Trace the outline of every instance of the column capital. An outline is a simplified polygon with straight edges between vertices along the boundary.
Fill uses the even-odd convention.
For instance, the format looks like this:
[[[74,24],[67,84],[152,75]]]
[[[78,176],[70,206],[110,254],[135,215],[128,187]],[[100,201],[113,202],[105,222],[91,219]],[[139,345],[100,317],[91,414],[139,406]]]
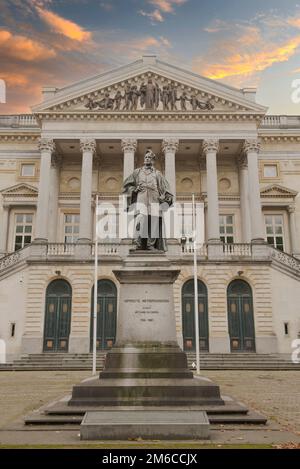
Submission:
[[[218,153],[219,149],[219,140],[214,138],[211,138],[203,140],[202,149],[203,147],[203,152],[206,156],[209,153]]]
[[[80,148],[82,152],[90,152],[93,154],[95,153],[96,149],[96,143],[95,139],[85,138],[81,139],[80,140]]]
[[[244,143],[243,149],[246,154],[251,153],[259,153],[261,145],[259,140],[254,138],[252,139],[246,139]]]
[[[121,141],[121,147],[123,152],[129,151],[134,153],[136,151],[137,145],[137,140],[132,138],[123,138]]]
[[[179,140],[175,138],[164,138],[162,142],[162,149],[164,153],[165,154],[170,152],[170,153],[174,152],[175,154],[178,149],[179,145]]]
[[[295,213],[296,209],[295,205],[292,204],[288,206],[288,210],[289,214],[291,214]]]
[[[51,152],[51,155],[54,151],[55,149],[55,143],[53,139],[45,138],[40,138],[38,143],[38,147],[41,152],[44,151]]]

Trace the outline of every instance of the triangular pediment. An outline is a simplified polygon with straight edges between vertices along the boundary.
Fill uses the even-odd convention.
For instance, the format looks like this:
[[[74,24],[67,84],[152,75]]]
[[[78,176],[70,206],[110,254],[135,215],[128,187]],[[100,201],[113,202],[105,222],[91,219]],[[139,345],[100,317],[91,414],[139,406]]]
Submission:
[[[280,185],[276,184],[271,184],[261,190],[261,196],[264,197],[283,197],[294,198],[297,196],[298,192]]]
[[[60,89],[53,89],[45,95],[45,101],[33,108],[33,113],[68,113],[85,112],[102,113],[113,112],[117,113],[124,112],[132,113],[147,112],[218,113],[250,113],[260,115],[264,115],[268,109],[251,100],[242,90],[236,89],[159,60],[154,57],[143,57],[142,59],[128,65],[101,74]]]
[[[9,197],[17,197],[15,196],[22,197],[33,197],[38,195],[38,190],[36,187],[29,185],[25,183],[22,183],[15,185],[5,189],[1,191],[1,193],[4,198]]]

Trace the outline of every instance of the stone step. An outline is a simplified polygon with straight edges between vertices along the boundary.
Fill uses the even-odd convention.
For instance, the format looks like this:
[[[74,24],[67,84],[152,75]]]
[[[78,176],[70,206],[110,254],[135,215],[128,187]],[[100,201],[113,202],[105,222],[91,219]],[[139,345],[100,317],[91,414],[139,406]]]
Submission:
[[[296,364],[292,363],[289,355],[277,354],[233,353],[235,354],[210,354],[204,351],[200,356],[200,368],[206,370],[242,370],[246,369],[251,370],[300,370],[300,364]],[[87,370],[92,368],[92,353],[72,353],[56,352],[53,353],[24,354],[12,363],[6,364],[0,364],[0,370],[56,370],[58,369],[63,371],[74,370]],[[97,352],[97,371],[103,369],[107,351]],[[188,367],[193,370],[193,363],[196,363],[196,357],[194,352],[187,353]]]
[[[206,410],[210,424],[240,424],[242,425],[247,424],[266,425],[267,419],[262,415],[252,411],[246,412],[238,412],[232,413],[228,412],[224,413],[220,412],[216,413]],[[79,426],[81,423],[84,416],[84,413],[80,415],[76,414],[69,414],[58,415],[44,414],[30,415],[25,418],[25,425],[74,425]]]

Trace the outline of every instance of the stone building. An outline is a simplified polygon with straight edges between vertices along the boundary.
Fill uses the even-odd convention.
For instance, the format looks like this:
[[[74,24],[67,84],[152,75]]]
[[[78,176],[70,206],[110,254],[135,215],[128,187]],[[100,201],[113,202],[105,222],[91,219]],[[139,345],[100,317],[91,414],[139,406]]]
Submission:
[[[190,202],[193,192],[204,213],[205,241],[198,249],[200,344],[202,351],[216,352],[291,353],[291,342],[300,336],[300,200],[300,116],[267,116],[267,108],[255,102],[255,89],[236,89],[163,62],[152,56],[146,56],[133,63],[60,89],[44,87],[42,103],[33,107],[32,114],[0,116],[0,339],[5,340],[9,360],[26,353],[56,352],[82,353],[90,351],[92,310],[95,196],[117,207],[123,179],[135,168],[142,165],[145,150],[151,148],[159,157],[155,165],[167,176],[178,203]],[[107,349],[114,344],[119,287],[113,272],[130,248],[129,242],[117,238],[99,243],[98,349]],[[168,257],[182,270],[174,288],[175,311],[179,344],[187,351],[194,349],[193,248],[189,240],[190,233],[183,231],[178,239],[169,241]]]

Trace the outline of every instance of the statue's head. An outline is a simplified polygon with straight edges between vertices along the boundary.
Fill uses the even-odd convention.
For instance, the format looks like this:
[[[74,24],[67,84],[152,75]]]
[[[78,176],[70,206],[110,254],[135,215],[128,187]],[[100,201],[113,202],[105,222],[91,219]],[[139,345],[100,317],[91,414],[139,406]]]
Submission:
[[[147,150],[144,157],[144,164],[148,166],[153,165],[153,163],[155,159],[155,155],[152,150],[148,149]]]

